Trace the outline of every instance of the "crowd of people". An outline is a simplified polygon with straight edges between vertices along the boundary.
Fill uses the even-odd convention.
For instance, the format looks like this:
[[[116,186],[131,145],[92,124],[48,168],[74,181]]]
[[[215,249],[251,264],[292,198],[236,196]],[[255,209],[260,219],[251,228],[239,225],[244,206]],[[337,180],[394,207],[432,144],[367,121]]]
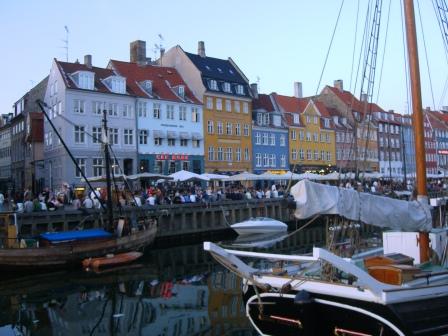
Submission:
[[[132,192],[121,190],[113,193],[113,203],[119,206],[152,206],[191,203],[199,203],[207,206],[211,203],[226,200],[242,200],[275,198],[284,197],[287,192],[287,186],[273,183],[265,183],[263,187],[259,182],[256,186],[244,186],[240,184],[235,184],[224,186],[216,186],[210,185],[206,187],[192,184],[178,184],[162,183]],[[89,192],[75,192],[69,185],[64,185],[60,191],[52,191],[48,188],[35,195],[28,189],[15,195],[9,200],[7,195],[0,192],[0,207],[5,208],[4,204],[8,205],[9,209],[21,212],[55,211],[59,209],[70,209],[74,210],[100,208],[106,205],[107,194],[105,188]],[[377,194],[387,194],[399,190],[411,192],[414,186],[411,182],[404,184],[400,182],[391,181],[373,180],[362,183],[353,181],[333,182],[328,181],[323,183],[338,185],[345,188],[351,188],[361,192],[367,192]],[[442,191],[447,189],[447,185],[440,180],[428,181],[428,191]]]

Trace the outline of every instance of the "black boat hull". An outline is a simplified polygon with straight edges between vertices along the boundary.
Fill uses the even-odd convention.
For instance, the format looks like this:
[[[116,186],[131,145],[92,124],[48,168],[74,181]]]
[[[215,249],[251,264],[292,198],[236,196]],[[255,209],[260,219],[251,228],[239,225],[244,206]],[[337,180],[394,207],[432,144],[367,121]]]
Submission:
[[[251,322],[260,334],[273,335],[355,335],[359,336],[370,335],[394,336],[399,335],[442,335],[448,333],[448,296],[427,300],[389,305],[346,299],[334,296],[309,294],[305,293],[308,299],[294,291],[285,294],[273,293],[262,293],[258,297],[250,286],[244,295],[247,312]]]

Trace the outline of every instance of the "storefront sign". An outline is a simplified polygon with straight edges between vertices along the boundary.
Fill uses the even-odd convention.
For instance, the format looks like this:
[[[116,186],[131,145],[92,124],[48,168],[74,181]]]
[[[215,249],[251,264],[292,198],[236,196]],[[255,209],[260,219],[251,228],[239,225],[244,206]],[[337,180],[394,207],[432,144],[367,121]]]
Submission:
[[[181,160],[185,161],[189,160],[189,159],[188,155],[176,154],[157,154],[156,156],[156,160]]]

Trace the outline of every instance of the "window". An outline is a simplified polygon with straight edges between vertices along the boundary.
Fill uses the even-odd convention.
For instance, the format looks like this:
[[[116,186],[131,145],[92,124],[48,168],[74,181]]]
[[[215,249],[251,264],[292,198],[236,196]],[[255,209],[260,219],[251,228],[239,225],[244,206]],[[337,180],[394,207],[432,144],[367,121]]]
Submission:
[[[316,116],[313,117],[314,121],[313,119],[314,123],[315,124],[317,125],[318,121],[318,117]]]
[[[250,125],[246,124],[244,126],[244,136],[249,136],[249,126]]]
[[[314,142],[318,142],[319,138],[318,133],[313,133],[313,140]]]
[[[247,148],[245,148],[244,153],[244,159],[245,161],[249,161],[250,159],[249,149]]]
[[[275,146],[276,141],[275,140],[275,134],[271,133],[270,136],[270,144],[271,146]]]
[[[223,90],[226,92],[230,93],[231,92],[231,88],[230,83],[225,82],[223,86]]]
[[[299,124],[300,123],[300,119],[299,114],[293,114],[293,121],[295,124]]]
[[[308,115],[306,115],[306,124],[309,124],[310,122],[310,116]]]
[[[231,100],[225,100],[225,108],[227,112],[231,112]]]
[[[118,104],[114,103],[109,103],[108,115],[111,116],[118,116]]]
[[[210,80],[210,89],[212,90],[216,90],[214,91],[218,90],[217,81],[215,80]]]
[[[321,151],[321,159],[324,160],[325,160],[325,151]]]
[[[219,161],[223,161],[223,149],[222,147],[218,147],[217,152],[217,160]]]
[[[93,171],[93,176],[100,176],[102,175],[103,165],[103,159],[101,158],[93,158],[93,165],[92,163]]]
[[[277,163],[276,156],[275,154],[270,154],[270,166],[272,167],[276,167]]]
[[[280,166],[284,168],[285,166],[286,168],[286,155],[282,154],[280,158]]]
[[[207,123],[207,128],[208,134],[213,134],[214,132],[214,126],[213,121],[209,120]]]
[[[319,156],[319,152],[320,151],[316,150],[314,152],[314,160],[319,160],[320,159]]]
[[[133,130],[131,129],[124,129],[123,133],[124,135],[124,145],[133,145]]]
[[[213,101],[211,97],[207,97],[206,100],[206,105],[207,109],[213,109]]]
[[[325,133],[322,132],[320,135],[320,142],[324,142],[325,140]]]
[[[260,145],[261,145],[261,136],[260,132],[256,132],[255,137],[255,144]]]
[[[139,144],[142,145],[147,145],[148,143],[148,130],[139,130]]]
[[[264,153],[263,156],[263,165],[264,167],[268,167],[269,165],[269,155],[266,153]]]
[[[296,130],[291,130],[291,138],[292,140],[296,140]]]
[[[263,133],[263,145],[269,145],[269,134],[267,133]]]
[[[300,160],[304,160],[304,151],[305,150],[301,149],[299,151],[299,158]]]
[[[180,139],[180,146],[184,147],[188,146],[188,140],[186,139]]]
[[[332,159],[331,152],[327,152],[327,161],[331,161]]]
[[[59,101],[57,104],[57,112],[60,116],[62,113],[62,101]]]
[[[200,146],[200,140],[198,139],[193,139],[192,142],[192,147],[197,148],[201,147]]]
[[[221,111],[222,109],[222,99],[216,99],[216,110],[217,110]]]
[[[161,107],[159,103],[154,103],[153,106],[153,118],[156,119],[160,119],[160,113]]]
[[[303,131],[299,131],[299,140],[302,141],[304,140],[304,132]]]
[[[306,132],[306,141],[310,142],[311,140],[311,133],[310,132]]]
[[[292,160],[297,160],[297,150],[296,149],[292,149]]]
[[[330,126],[330,120],[328,119],[324,119],[324,126],[327,128],[331,127]]]
[[[248,114],[249,110],[249,104],[247,102],[243,102],[243,113]]]
[[[240,123],[236,123],[235,128],[235,135],[240,136],[241,136],[241,127]]]
[[[100,127],[92,127],[92,142],[95,143],[101,143],[102,141],[102,128]]]
[[[125,91],[126,86],[126,82],[125,78],[119,77],[117,76],[113,76],[110,80],[111,91],[112,91],[116,93],[120,93],[122,94],[126,93],[126,89]]]
[[[86,162],[85,158],[77,158],[76,161],[78,166],[81,170],[84,175],[85,175],[86,169]],[[80,171],[75,166],[75,176],[77,177],[81,177],[82,175]]]
[[[126,118],[128,117],[132,117],[132,105],[124,104],[123,107],[122,112],[122,116]]]
[[[229,148],[226,148],[225,154],[225,158],[224,159],[229,162],[232,162],[233,160],[233,151],[231,147],[227,147]]]
[[[170,120],[174,120],[174,106],[172,105],[167,105],[166,114],[166,118]]]
[[[74,102],[74,113],[83,114],[85,113],[85,102],[86,101],[82,100],[75,99]]]
[[[93,114],[102,115],[104,107],[104,103],[102,102],[94,101],[92,104],[92,110]]]
[[[176,142],[175,139],[171,138],[166,139],[168,140],[168,146],[175,146]]]
[[[241,148],[236,148],[236,161],[239,162],[241,161]]]
[[[194,107],[193,106],[191,110],[192,112],[192,122],[200,122],[200,117],[199,113],[198,108]]]
[[[74,126],[74,139],[76,144],[84,144],[85,142],[85,130],[84,126]]]
[[[84,89],[93,90],[94,88],[94,74],[89,72],[79,72],[78,75],[78,85],[79,87]]]
[[[178,88],[178,95],[182,98],[186,97],[185,96],[185,87],[183,85],[179,85]]]
[[[232,131],[233,127],[232,123],[228,122],[226,124],[226,134],[228,135],[232,135],[233,129]]]
[[[239,113],[240,111],[240,102],[238,101],[234,101],[234,109],[236,113]]]
[[[186,106],[179,106],[179,120],[181,120],[186,121]]]
[[[280,146],[286,146],[286,139],[285,135],[281,135],[280,138]]]
[[[236,88],[236,93],[242,95],[244,95],[244,89],[243,85],[237,85]]]
[[[327,143],[331,143],[330,138],[330,134],[328,133],[326,133],[326,141]]]
[[[217,134],[222,135],[223,133],[223,125],[221,121],[218,121],[217,124]]]
[[[256,167],[261,167],[262,165],[262,158],[261,153],[256,153],[255,156]]]
[[[118,129],[116,128],[110,128],[109,131],[109,144],[112,145],[117,145],[118,143]]]
[[[163,139],[159,137],[155,137],[154,140],[154,145],[157,146],[162,146],[163,142]]]
[[[210,146],[208,149],[208,160],[210,161],[214,161],[214,147]]]

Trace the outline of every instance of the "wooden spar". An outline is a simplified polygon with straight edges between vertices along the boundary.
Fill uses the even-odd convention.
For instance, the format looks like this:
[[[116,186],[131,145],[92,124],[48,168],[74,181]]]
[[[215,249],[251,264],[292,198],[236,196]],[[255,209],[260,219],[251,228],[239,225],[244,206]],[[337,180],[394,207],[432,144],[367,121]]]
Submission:
[[[424,127],[422,107],[420,76],[416,30],[414,8],[413,0],[404,0],[404,7],[407,45],[409,64],[412,101],[412,119],[415,143],[416,159],[416,184],[418,199],[423,202],[428,202],[427,198],[426,181],[425,148],[424,137]],[[420,248],[420,256],[421,262],[425,262],[429,260],[429,232],[420,232],[419,240]]]
[[[110,158],[109,147],[108,129],[107,124],[107,112],[105,109],[103,112],[103,132],[104,136],[103,136],[105,159],[105,163],[107,194],[107,203],[108,225],[108,230],[112,232],[114,227],[113,220],[113,207],[112,198],[111,185],[110,166],[111,162]]]

